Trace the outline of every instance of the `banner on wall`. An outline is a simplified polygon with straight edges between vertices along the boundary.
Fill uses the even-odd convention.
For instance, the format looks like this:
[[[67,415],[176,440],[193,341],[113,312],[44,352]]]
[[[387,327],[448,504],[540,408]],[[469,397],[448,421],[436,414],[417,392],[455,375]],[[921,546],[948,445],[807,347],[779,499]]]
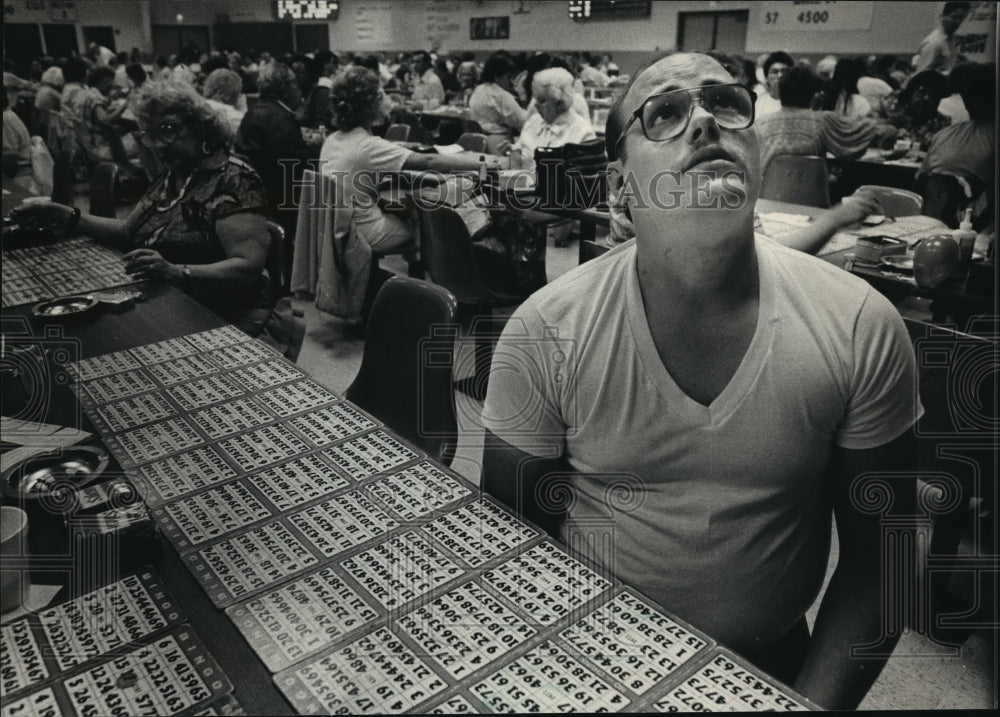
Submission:
[[[465,31],[464,25],[456,19],[462,11],[462,3],[451,0],[434,0],[425,6],[425,35],[426,49],[441,52],[447,49],[449,42],[453,44],[456,38],[462,39]]]
[[[352,15],[354,36],[359,49],[367,49],[378,50],[392,47],[392,15],[391,2],[387,0],[371,0],[355,7]]]
[[[871,30],[875,2],[830,2],[761,2],[759,12],[759,28],[762,32],[845,31]]]
[[[996,3],[992,1],[973,3],[971,11],[955,34],[959,54],[971,61],[982,62],[995,61],[997,8]]]

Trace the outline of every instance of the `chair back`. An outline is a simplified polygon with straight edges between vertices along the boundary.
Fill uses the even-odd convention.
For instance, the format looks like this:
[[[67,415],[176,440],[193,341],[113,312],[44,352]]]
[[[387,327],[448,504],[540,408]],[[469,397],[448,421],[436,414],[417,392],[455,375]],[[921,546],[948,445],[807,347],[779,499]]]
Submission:
[[[389,111],[389,120],[391,124],[401,124],[409,126],[410,130],[408,140],[402,141],[410,141],[425,144],[429,144],[431,139],[426,129],[423,125],[420,118],[413,112],[407,109],[399,107],[396,107]]]
[[[481,133],[465,132],[458,139],[457,144],[467,151],[483,153],[487,153],[488,139],[486,135]]]
[[[266,224],[269,237],[269,246],[265,266],[268,276],[272,298],[276,300],[286,294],[289,278],[286,274],[285,249],[285,230],[275,222],[268,220]]]
[[[374,301],[368,318],[361,368],[345,394],[346,398],[376,417],[397,433],[445,464],[451,464],[457,440],[457,429],[452,376],[457,328],[457,301],[445,288],[417,279],[394,276],[382,286]]]
[[[896,217],[919,215],[923,207],[923,198],[915,192],[894,187],[875,185],[862,185],[854,193],[865,191],[875,196],[885,216]]]
[[[117,214],[115,195],[115,190],[119,167],[115,162],[101,162],[96,165],[91,176],[90,189],[90,214],[100,217],[111,218],[116,218]]]
[[[409,140],[411,129],[410,125],[397,123],[389,126],[385,134],[385,139],[391,141],[405,142]]]
[[[550,208],[576,210],[598,206],[607,202],[607,159],[603,140],[598,139],[582,143],[570,143],[557,147],[537,147],[534,153],[537,181],[536,192],[543,200],[542,209]]]
[[[930,173],[919,176],[917,188],[923,199],[922,214],[938,219],[953,229],[957,228],[966,208],[974,203],[983,192],[984,186],[980,180],[970,177],[964,177],[964,183],[956,176],[940,173]],[[980,223],[974,220],[974,227]]]
[[[777,155],[770,160],[765,170],[760,192],[760,198],[823,208],[828,208],[830,204],[827,164],[824,158],[816,156],[784,155]]]
[[[473,244],[467,226],[455,210],[446,206],[436,206],[432,208],[418,207],[418,213],[421,238],[421,257],[428,276],[433,282],[449,290],[461,304],[479,304],[492,296],[492,292],[482,279],[476,259]]]

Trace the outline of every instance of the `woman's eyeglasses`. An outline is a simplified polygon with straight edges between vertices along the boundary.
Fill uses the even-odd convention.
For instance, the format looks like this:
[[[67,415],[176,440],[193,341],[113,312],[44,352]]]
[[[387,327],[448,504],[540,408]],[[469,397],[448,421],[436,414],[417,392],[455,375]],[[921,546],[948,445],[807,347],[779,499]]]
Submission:
[[[669,140],[683,133],[687,127],[695,104],[699,104],[711,113],[720,127],[734,130],[745,129],[753,125],[755,94],[741,85],[736,83],[701,86],[697,88],[679,89],[648,97],[632,115],[620,133],[618,143],[623,138],[635,120],[639,119],[645,138],[655,142]]]
[[[180,134],[184,127],[183,123],[171,121],[163,121],[153,129],[140,132],[140,136],[152,136],[164,142],[168,143],[174,141]]]

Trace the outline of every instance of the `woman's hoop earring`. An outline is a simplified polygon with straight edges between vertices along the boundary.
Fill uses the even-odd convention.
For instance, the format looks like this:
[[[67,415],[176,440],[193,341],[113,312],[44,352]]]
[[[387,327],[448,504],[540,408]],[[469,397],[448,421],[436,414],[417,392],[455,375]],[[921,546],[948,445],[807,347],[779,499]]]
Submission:
[[[201,150],[203,154],[208,155],[212,153],[212,149],[210,145],[209,145],[207,141],[203,141],[201,146]]]

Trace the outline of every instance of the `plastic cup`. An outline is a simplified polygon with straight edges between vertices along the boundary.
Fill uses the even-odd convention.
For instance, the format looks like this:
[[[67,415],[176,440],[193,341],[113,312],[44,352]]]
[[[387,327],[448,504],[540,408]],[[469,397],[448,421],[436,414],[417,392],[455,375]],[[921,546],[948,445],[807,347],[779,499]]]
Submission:
[[[13,561],[27,554],[28,517],[25,512],[15,507],[4,506],[0,508],[0,564],[7,566]],[[5,569],[0,569],[0,613],[6,613],[21,605],[30,585],[25,568],[20,566],[11,566]]]

